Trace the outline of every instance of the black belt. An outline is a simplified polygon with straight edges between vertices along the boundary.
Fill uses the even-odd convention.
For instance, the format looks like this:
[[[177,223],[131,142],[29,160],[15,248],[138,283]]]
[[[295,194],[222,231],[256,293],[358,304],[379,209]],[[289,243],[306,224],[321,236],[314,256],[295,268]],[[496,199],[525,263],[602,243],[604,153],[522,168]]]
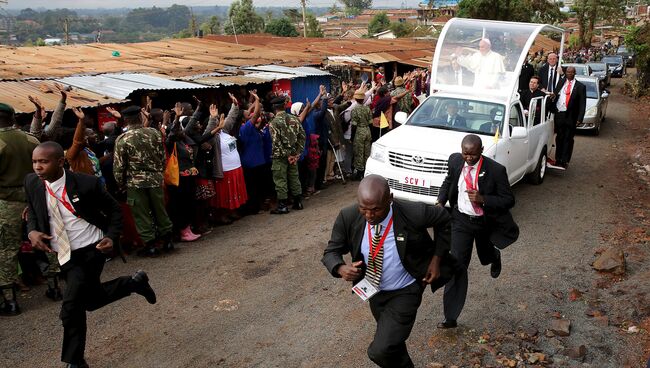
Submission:
[[[458,213],[459,214],[467,219],[471,222],[477,223],[481,223],[484,222],[485,217],[483,216],[478,216],[470,215],[463,213],[459,211],[458,206],[455,206],[455,208]]]

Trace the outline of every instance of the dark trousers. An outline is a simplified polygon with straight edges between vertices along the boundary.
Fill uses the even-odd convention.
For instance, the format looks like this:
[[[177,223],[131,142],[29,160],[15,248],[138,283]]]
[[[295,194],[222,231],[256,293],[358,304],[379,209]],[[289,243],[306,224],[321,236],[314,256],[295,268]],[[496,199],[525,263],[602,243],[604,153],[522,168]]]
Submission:
[[[557,136],[556,139],[556,162],[563,164],[569,163],[570,162],[574,145],[574,138],[576,130],[576,121],[572,120],[565,112],[558,112],[554,117],[556,124],[555,124]]]
[[[256,167],[243,169],[248,199],[247,203],[243,206],[245,211],[250,214],[257,214],[261,207],[264,197],[265,175],[265,165],[261,165]]]
[[[484,217],[473,219],[462,213],[455,207],[452,211],[451,254],[468,269],[471,260],[473,245],[476,241],[477,254],[482,265],[487,265],[497,260],[498,255],[498,251],[494,246],[489,243],[489,229],[485,222]],[[461,270],[456,275],[445,287],[443,301],[444,315],[446,320],[457,320],[464,306],[466,298],[468,285],[468,275],[467,270]]]
[[[60,314],[64,330],[61,360],[66,363],[77,364],[83,361],[86,341],[86,311],[93,311],[129,295],[132,291],[132,279],[128,276],[120,277],[104,283],[100,283],[100,276],[107,258],[95,248],[96,243],[83,248],[75,250],[71,253],[71,259],[61,267],[66,283]]]
[[[377,327],[374,338],[367,351],[369,358],[380,367],[387,368],[397,368],[414,367],[407,350],[405,342],[410,334],[415,321],[418,308],[421,303],[424,287],[417,281],[403,289],[392,291],[381,291],[371,298],[369,302],[372,314],[377,323]]]
[[[196,186],[196,176],[180,176],[179,186],[168,185],[167,188],[169,196],[168,212],[175,230],[178,231],[184,229],[191,224],[193,218],[196,210],[195,198]]]

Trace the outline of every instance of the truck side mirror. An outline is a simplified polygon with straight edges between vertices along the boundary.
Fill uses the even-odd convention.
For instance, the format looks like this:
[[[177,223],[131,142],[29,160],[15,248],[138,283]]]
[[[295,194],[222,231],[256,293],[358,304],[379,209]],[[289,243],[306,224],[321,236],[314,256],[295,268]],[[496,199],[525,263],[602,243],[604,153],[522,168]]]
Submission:
[[[395,118],[394,118],[396,122],[403,125],[407,120],[408,116],[406,112],[400,111],[395,114]]]
[[[513,127],[511,130],[511,138],[517,139],[526,138],[527,136],[527,132],[526,128],[522,127]]]

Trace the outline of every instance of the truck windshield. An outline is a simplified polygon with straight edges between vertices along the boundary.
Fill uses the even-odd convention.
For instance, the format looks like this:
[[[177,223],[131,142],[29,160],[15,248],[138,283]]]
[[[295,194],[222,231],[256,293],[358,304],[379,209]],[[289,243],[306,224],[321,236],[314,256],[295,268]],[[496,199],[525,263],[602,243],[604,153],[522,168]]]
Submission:
[[[503,104],[491,103],[482,101],[461,99],[446,97],[432,97],[425,100],[419,108],[412,115],[407,122],[408,125],[419,126],[484,134],[494,134],[497,128],[502,132],[505,113],[505,108]]]

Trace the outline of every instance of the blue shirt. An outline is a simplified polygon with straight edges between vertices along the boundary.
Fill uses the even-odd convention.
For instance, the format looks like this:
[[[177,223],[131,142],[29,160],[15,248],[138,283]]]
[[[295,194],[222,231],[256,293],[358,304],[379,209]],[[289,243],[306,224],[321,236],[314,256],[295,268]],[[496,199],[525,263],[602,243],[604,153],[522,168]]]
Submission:
[[[380,281],[379,289],[383,291],[400,290],[416,281],[406,270],[403,266],[397,250],[394,234],[394,228],[392,225],[383,245],[384,256],[382,266],[382,273]],[[364,229],[364,233],[361,246],[361,251],[364,257],[366,266],[368,265],[369,253],[368,222],[365,223]],[[392,204],[390,210],[386,217],[381,223],[381,228],[380,232],[383,236],[387,226],[393,215]],[[372,233],[372,224],[370,227]]]
[[[253,168],[265,164],[264,148],[263,139],[263,135],[253,124],[249,119],[240,129],[239,134],[240,141],[242,142],[241,163],[244,168]]]

